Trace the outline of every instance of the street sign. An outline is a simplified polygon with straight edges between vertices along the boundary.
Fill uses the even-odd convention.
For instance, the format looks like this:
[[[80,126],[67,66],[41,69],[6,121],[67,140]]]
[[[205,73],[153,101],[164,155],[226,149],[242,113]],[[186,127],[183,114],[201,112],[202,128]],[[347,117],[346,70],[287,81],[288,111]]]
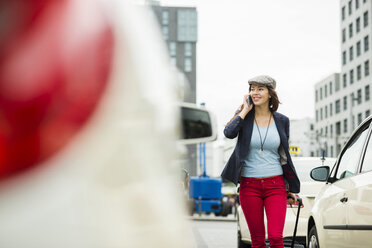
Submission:
[[[289,153],[294,154],[300,154],[301,152],[300,147],[296,146],[289,146]]]

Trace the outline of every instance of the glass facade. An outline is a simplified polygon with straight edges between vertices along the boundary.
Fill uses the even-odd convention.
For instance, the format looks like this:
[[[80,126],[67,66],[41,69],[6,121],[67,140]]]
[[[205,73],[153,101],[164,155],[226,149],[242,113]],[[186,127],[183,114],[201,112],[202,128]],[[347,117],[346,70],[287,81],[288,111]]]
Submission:
[[[177,37],[178,41],[192,42],[196,42],[197,40],[197,14],[196,10],[189,9],[191,10],[185,9],[187,10],[178,10],[177,13]]]

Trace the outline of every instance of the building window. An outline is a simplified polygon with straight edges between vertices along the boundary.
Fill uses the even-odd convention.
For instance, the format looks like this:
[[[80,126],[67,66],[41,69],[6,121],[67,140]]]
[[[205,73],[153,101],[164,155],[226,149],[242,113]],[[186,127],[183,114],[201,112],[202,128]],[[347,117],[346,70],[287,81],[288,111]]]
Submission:
[[[162,26],[162,30],[163,38],[164,40],[168,40],[169,38],[169,31],[168,26]]]
[[[345,20],[345,6],[343,6],[341,11],[342,13],[341,12],[342,20]]]
[[[354,96],[354,93],[351,93],[350,96],[351,102],[351,106],[354,107],[355,105],[354,101],[356,100]]]
[[[162,13],[162,25],[168,25],[169,23],[169,11],[167,10],[163,10]]]
[[[352,61],[353,59],[353,47],[352,45],[349,49],[349,60]]]
[[[364,50],[365,52],[369,50],[369,39],[368,34],[365,38],[364,36]]]
[[[362,91],[360,88],[357,92],[357,96],[358,100],[357,101],[358,105],[362,103]]]
[[[330,116],[334,115],[333,114],[333,103],[330,103],[329,112],[330,112]]]
[[[343,124],[344,129],[344,133],[347,133],[347,123],[348,123],[347,119],[344,119]]]
[[[346,51],[343,51],[342,58],[342,62],[344,66],[346,63]]]
[[[364,11],[363,18],[363,26],[366,27],[368,26],[368,11],[366,11],[365,13]]]
[[[344,43],[346,40],[346,29],[343,29],[342,32],[342,42]]]
[[[340,135],[341,133],[341,123],[340,122],[336,122],[336,135]]]
[[[362,75],[361,69],[361,65],[358,65],[357,68],[357,80],[359,81],[361,78],[361,73]]]
[[[318,110],[316,110],[316,122],[318,122]]]
[[[370,115],[370,110],[367,110],[365,113],[365,118],[369,117]]]
[[[323,88],[320,88],[320,100],[324,99],[323,98]]]
[[[327,97],[328,89],[328,85],[325,85],[324,92],[324,97],[326,98]]]
[[[340,113],[340,100],[336,100],[335,105],[335,112],[336,114]]]
[[[352,1],[349,1],[348,4],[348,12],[350,16],[352,13]]]
[[[349,73],[350,79],[350,85],[354,83],[354,70],[352,70],[354,69],[350,70],[350,75]]]
[[[347,86],[347,74],[345,74],[347,73],[343,74],[343,87],[346,88]]]
[[[359,33],[360,31],[360,18],[359,16],[356,20],[356,32]]]
[[[188,57],[191,56],[192,56],[192,43],[188,42],[187,41],[184,45],[184,56]]]
[[[321,108],[320,111],[320,120],[323,120],[323,108]]]
[[[359,40],[356,45],[356,55],[359,56],[360,56],[361,52],[361,43]]]
[[[371,86],[367,85],[365,87],[365,101],[368,101],[370,98],[370,87]]]
[[[347,110],[347,96],[344,96],[343,99],[343,110]]]
[[[315,102],[318,102],[318,90],[316,90],[315,93]]]
[[[359,0],[355,0],[355,8],[358,9],[359,7]]]
[[[324,112],[325,118],[328,118],[328,106],[325,106],[325,114]]]
[[[350,39],[353,35],[353,25],[351,22],[349,25],[349,37]]]
[[[176,42],[172,41],[170,42],[169,43],[169,52],[170,56],[176,56],[177,53],[176,52],[177,48],[176,50],[177,45],[176,47]]]
[[[330,128],[330,134],[332,138],[333,135],[333,125],[331,123]]]
[[[333,84],[331,80],[329,83],[329,94],[332,95],[332,90]]]
[[[364,67],[364,76],[368,76],[369,74],[369,60],[367,60],[366,62],[365,60]]]
[[[170,61],[173,66],[177,66],[177,61],[176,57],[172,57],[171,56]]]
[[[177,37],[178,41],[189,42],[196,42],[197,40],[197,14],[196,10],[192,9],[184,9],[182,10],[178,10],[177,13]]]
[[[335,81],[336,86],[335,84],[335,90],[336,92],[340,90],[340,81],[339,80]]]
[[[362,113],[359,113],[358,116],[358,125],[362,123],[363,119],[362,117]]]
[[[192,70],[192,59],[190,57],[186,57],[184,60],[184,71],[187,72],[191,72]]]

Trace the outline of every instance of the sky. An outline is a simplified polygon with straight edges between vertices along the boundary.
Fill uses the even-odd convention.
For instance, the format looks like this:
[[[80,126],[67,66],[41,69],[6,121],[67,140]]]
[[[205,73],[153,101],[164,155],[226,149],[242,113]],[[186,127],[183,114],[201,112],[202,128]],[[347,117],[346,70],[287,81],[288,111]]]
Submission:
[[[161,5],[176,6],[193,6],[197,8],[198,16],[197,73],[197,103],[205,102],[207,108],[215,113],[219,130],[223,129],[224,125],[232,116],[237,107],[242,103],[244,94],[248,92],[248,79],[261,74],[271,75],[277,82],[277,91],[281,104],[278,111],[286,115],[291,119],[314,118],[314,85],[333,73],[339,72],[341,67],[340,20],[340,0],[201,0],[197,1],[173,0],[163,0]]]

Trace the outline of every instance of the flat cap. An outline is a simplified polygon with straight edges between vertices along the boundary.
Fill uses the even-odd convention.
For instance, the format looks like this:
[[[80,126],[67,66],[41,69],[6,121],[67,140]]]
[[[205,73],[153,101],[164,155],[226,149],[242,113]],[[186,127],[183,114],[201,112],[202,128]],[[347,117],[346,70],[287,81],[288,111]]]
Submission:
[[[268,87],[270,87],[274,89],[276,88],[276,82],[272,77],[265,75],[260,75],[248,80],[248,83],[249,85],[254,84],[264,85]]]

